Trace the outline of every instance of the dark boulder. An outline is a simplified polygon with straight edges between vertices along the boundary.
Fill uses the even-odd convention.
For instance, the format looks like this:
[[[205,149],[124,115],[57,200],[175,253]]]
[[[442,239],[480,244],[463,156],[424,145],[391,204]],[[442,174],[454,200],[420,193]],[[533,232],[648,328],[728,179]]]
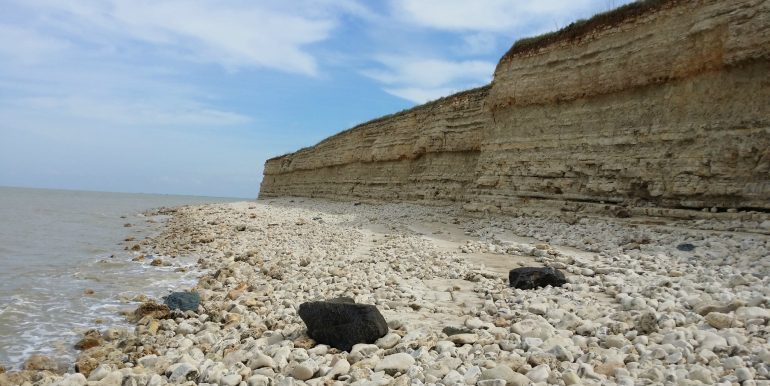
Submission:
[[[200,295],[196,292],[174,292],[164,298],[164,302],[171,310],[192,311],[197,312],[200,301]]]
[[[554,287],[559,287],[566,283],[566,279],[563,273],[551,267],[523,267],[514,269],[509,272],[509,282],[511,287],[527,290],[543,287],[550,285]]]
[[[696,247],[692,244],[688,243],[683,243],[676,246],[676,249],[680,251],[689,252],[693,251],[695,248]]]
[[[343,351],[350,351],[353,345],[360,343],[373,343],[378,339],[387,334],[388,328],[386,320],[374,305],[354,303],[352,298],[338,298],[327,301],[306,302],[300,305],[298,311],[299,315],[307,327],[308,335],[317,342],[331,346]]]

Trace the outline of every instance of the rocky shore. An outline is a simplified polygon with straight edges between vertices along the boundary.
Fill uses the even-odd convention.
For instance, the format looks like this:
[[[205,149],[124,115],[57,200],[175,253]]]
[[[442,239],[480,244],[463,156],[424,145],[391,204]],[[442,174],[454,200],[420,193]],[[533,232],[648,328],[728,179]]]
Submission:
[[[608,218],[569,213],[531,211],[517,216],[468,216],[455,209],[396,204],[367,204],[284,198],[264,201],[183,207],[168,211],[173,215],[161,236],[136,244],[135,253],[162,257],[158,264],[174,264],[176,256],[197,256],[201,278],[192,291],[200,298],[196,309],[183,311],[164,305],[161,298],[126,312],[137,324],[133,331],[114,329],[88,331],[78,345],[82,350],[73,373],[65,374],[52,358],[32,357],[25,365],[26,371],[0,372],[0,385],[115,386],[155,386],[168,384],[237,386],[280,385],[630,385],[770,385],[770,221],[759,215],[753,219],[668,220],[657,218]],[[356,344],[345,351],[312,340],[299,313],[300,304],[342,297],[376,307],[385,319],[384,335],[371,343]],[[509,271],[524,267],[549,267],[563,274],[566,284],[519,290],[510,286]]]

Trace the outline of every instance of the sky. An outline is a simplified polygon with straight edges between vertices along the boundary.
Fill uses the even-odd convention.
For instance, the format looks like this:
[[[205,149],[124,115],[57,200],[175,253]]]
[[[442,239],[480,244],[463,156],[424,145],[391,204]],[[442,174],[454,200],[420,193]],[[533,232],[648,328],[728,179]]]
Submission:
[[[0,0],[0,131],[0,185],[48,188],[253,198],[257,196],[264,160],[312,145],[333,134],[363,122],[469,88],[490,83],[496,63],[515,40],[562,28],[571,22],[622,5],[629,0],[360,0]]]

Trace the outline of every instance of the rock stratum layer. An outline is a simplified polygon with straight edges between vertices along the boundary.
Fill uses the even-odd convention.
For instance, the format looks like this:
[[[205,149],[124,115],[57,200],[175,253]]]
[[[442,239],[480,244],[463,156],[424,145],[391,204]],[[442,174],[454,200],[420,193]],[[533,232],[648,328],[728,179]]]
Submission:
[[[418,201],[429,204],[459,203],[471,210],[507,210],[533,203],[579,207],[616,204],[639,208],[701,209],[706,207],[770,211],[770,0],[722,0],[686,1],[668,0],[606,14],[577,28],[570,27],[543,40],[543,44],[516,45],[500,60],[490,85],[460,93],[354,127],[308,148],[266,161],[260,197],[297,196],[394,201]]]

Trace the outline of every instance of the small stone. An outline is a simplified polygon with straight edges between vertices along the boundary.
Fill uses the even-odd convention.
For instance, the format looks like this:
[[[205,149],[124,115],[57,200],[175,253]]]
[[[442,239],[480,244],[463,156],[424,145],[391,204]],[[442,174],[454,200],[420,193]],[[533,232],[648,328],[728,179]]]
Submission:
[[[84,386],[88,383],[86,378],[83,374],[77,373],[73,373],[75,374],[70,374],[66,375],[60,380],[53,384],[55,386]]]
[[[639,375],[640,378],[644,378],[654,382],[660,382],[663,380],[664,376],[661,370],[662,369],[660,369],[656,367],[652,367],[643,372]]]
[[[385,357],[375,365],[375,371],[385,371],[386,374],[392,375],[396,373],[405,373],[409,368],[409,367],[415,363],[415,359],[410,355],[406,353],[399,353],[395,354],[392,354]]]
[[[348,356],[348,360],[352,363],[355,363],[362,360],[370,357],[378,351],[379,347],[373,344],[360,343],[353,346]]]
[[[88,376],[88,381],[99,381],[108,376],[112,372],[112,368],[108,365],[104,364],[101,364],[91,372]]]
[[[537,351],[529,354],[527,358],[527,363],[533,366],[538,366],[543,364],[547,364],[554,367],[558,365],[558,361],[555,356],[543,352]]]
[[[161,386],[166,385],[167,382],[166,382],[164,378],[157,374],[152,374],[146,386]]]
[[[545,343],[542,339],[533,337],[526,337],[522,339],[522,344],[523,342],[524,349],[528,351],[541,346]]]
[[[666,362],[670,363],[671,364],[676,364],[681,361],[683,357],[683,353],[680,351],[675,351],[666,357]]]
[[[241,382],[241,376],[238,374],[230,374],[224,376],[220,378],[220,383],[219,381],[220,386],[238,386]]]
[[[331,362],[331,367],[325,375],[327,377],[334,379],[335,377],[347,374],[350,369],[350,364],[347,359],[343,358],[339,356],[335,356]]]
[[[472,330],[477,329],[481,329],[484,325],[484,323],[478,318],[468,318],[465,322],[465,326],[470,329]]]
[[[659,327],[656,314],[651,311],[647,311],[642,314],[639,319],[637,323],[637,330],[644,334],[649,334],[658,331]]]
[[[239,286],[232,290],[228,292],[227,296],[230,300],[234,300],[236,299],[248,289],[248,285],[245,283],[241,283]]]
[[[193,334],[197,332],[197,328],[186,322],[182,322],[177,326],[176,333],[178,334],[185,335],[189,334]]]
[[[142,358],[138,359],[137,363],[140,365],[145,368],[154,368],[156,364],[159,360],[158,356],[154,354],[150,354],[150,355],[143,356]]]
[[[123,373],[119,371],[111,371],[107,376],[103,378],[99,381],[94,383],[94,386],[122,386],[124,377]]]
[[[482,371],[479,382],[487,380],[493,380],[498,379],[504,381],[506,386],[524,386],[529,385],[530,379],[527,377],[514,371],[510,367],[503,365],[498,365],[495,367],[490,369],[486,369]]]
[[[380,348],[385,349],[389,349],[395,346],[400,342],[401,336],[394,333],[390,333],[375,341],[375,346],[376,345]]]
[[[753,319],[762,319],[766,320],[770,319],[770,309],[758,307],[739,307],[735,312],[736,318],[742,321],[745,321]]]
[[[731,357],[725,358],[722,362],[723,367],[726,369],[735,369],[743,366],[744,362],[742,358],[737,356],[735,356]]]
[[[549,324],[548,321],[541,317],[536,317],[532,319],[525,319],[513,324],[511,327],[511,331],[519,335],[523,338],[527,338],[529,337],[541,339],[543,341],[547,340],[555,335],[555,328]]]
[[[451,353],[456,352],[456,347],[454,343],[450,341],[444,340],[442,340],[435,343],[435,350],[439,353]]]
[[[297,379],[304,381],[313,378],[314,374],[319,370],[318,364],[312,359],[308,359],[303,362],[295,367],[292,372],[292,376]]]
[[[711,371],[704,367],[699,365],[695,365],[689,372],[689,379],[701,382],[708,385],[715,383]]]
[[[477,342],[479,338],[477,334],[466,333],[464,334],[460,334],[452,335],[448,337],[449,340],[457,345],[472,344]]]
[[[76,343],[74,347],[78,350],[86,350],[95,347],[100,346],[103,342],[101,338],[92,336],[86,336]]]
[[[548,309],[547,305],[542,303],[538,304],[530,305],[527,310],[531,313],[538,315],[545,315]]]
[[[443,377],[442,382],[445,385],[463,385],[465,384],[465,380],[463,376],[458,372],[455,370],[451,370]]]
[[[620,369],[624,367],[624,363],[616,361],[612,361],[610,362],[605,362],[595,366],[594,371],[597,374],[601,374],[610,377],[614,375],[617,369]]]
[[[764,363],[770,363],[770,349],[765,348],[761,350],[757,353],[757,357]]]
[[[550,367],[545,364],[538,366],[527,372],[526,377],[536,383],[541,382],[545,382],[548,378],[550,374]]]
[[[564,382],[566,386],[568,386],[580,384],[581,380],[579,376],[574,371],[570,370],[566,371],[562,374],[562,379]]]
[[[170,366],[166,371],[166,375],[169,379],[169,381],[174,382],[181,383],[179,382],[193,381],[197,379],[199,375],[198,369],[191,364],[182,362]]]
[[[552,347],[548,352],[555,357],[558,361],[565,361],[572,362],[574,358],[572,353],[562,346],[557,344]]]
[[[735,375],[738,379],[739,382],[741,382],[749,380],[754,379],[754,375],[752,369],[750,369],[746,367],[740,367],[735,369]]]
[[[23,366],[23,370],[42,371],[50,371],[56,373],[62,373],[64,370],[60,364],[55,361],[51,358],[44,355],[38,354],[32,354],[25,362]]]
[[[268,386],[272,385],[272,383],[271,379],[266,376],[262,375],[253,375],[246,381],[248,386]]]
[[[725,338],[717,334],[706,331],[703,338],[700,342],[700,348],[703,350],[709,350],[711,351],[726,348],[728,344]]]
[[[696,247],[692,244],[688,243],[683,243],[676,246],[676,248],[677,250],[685,252],[690,252],[694,250],[695,248]]]
[[[155,335],[157,332],[160,326],[160,324],[156,319],[152,319],[149,323],[147,327],[147,331],[152,335]]]
[[[709,312],[705,317],[705,321],[712,327],[718,329],[722,329],[731,327],[733,323],[733,317],[728,314],[717,312]]]
[[[620,349],[631,343],[622,335],[611,335],[606,337],[604,343],[607,348],[616,348]]]
[[[482,371],[480,367],[478,366],[472,366],[466,370],[465,374],[463,374],[464,382],[471,385],[476,383],[480,376]]]

